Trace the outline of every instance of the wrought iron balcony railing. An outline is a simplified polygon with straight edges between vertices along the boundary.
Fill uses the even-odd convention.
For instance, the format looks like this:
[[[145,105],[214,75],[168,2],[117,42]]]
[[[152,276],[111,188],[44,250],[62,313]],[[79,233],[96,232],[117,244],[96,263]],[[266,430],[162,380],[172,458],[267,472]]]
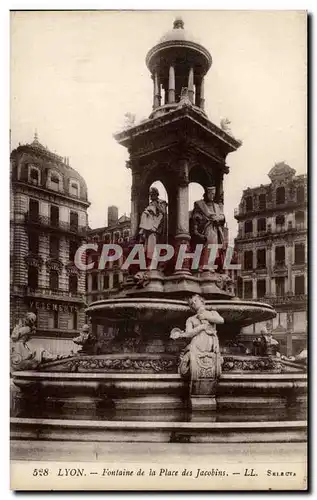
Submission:
[[[48,217],[41,215],[32,215],[28,213],[25,216],[25,222],[28,224],[35,225],[40,227],[44,227],[61,231],[84,236],[87,234],[87,228],[76,224],[64,222],[64,221],[53,220]]]
[[[63,290],[52,290],[51,288],[39,287],[35,288],[27,287],[26,292],[27,290],[27,295],[37,297],[41,296],[47,298],[47,297],[54,298],[80,299],[84,299],[85,293],[67,291]]]
[[[281,296],[276,295],[266,296],[259,298],[255,299],[258,301],[270,304],[271,305],[289,304],[296,303],[303,303],[307,301],[307,295],[305,294],[287,294],[283,295],[279,295]]]

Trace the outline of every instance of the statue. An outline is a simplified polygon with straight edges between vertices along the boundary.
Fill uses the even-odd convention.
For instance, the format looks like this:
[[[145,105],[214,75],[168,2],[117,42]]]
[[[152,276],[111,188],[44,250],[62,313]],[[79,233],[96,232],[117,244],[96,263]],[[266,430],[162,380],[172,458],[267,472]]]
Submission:
[[[191,397],[207,395],[214,399],[215,386],[217,381],[221,374],[221,368],[223,361],[220,351],[216,327],[217,324],[223,324],[224,320],[216,310],[206,310],[203,298],[198,295],[194,295],[188,302],[195,314],[187,319],[185,331],[175,328],[171,332],[170,336],[172,339],[187,338],[191,340],[180,357],[179,371],[182,376],[190,378],[190,393]]]
[[[159,192],[154,186],[150,190],[150,203],[142,213],[139,228],[139,241],[146,244],[146,254],[149,259],[152,256],[155,246],[163,236],[165,231],[165,227],[167,208],[167,203],[164,201],[159,199]]]
[[[88,324],[84,324],[82,328],[78,337],[73,338],[73,342],[77,344],[82,346],[82,349],[77,352],[80,354],[87,354],[94,353],[95,349],[96,341],[95,337],[90,333],[90,328]]]
[[[230,125],[231,125],[231,121],[227,118],[222,118],[220,122],[221,129],[225,131],[227,133],[231,135],[232,133]]]
[[[179,105],[188,104],[192,105],[192,101],[191,103],[189,96],[188,89],[187,87],[182,87],[181,91]]]
[[[272,333],[268,332],[267,328],[263,326],[260,333],[260,337],[259,337],[253,341],[254,355],[265,356],[275,356],[280,352],[279,342],[273,338]]]
[[[135,125],[136,115],[129,112],[126,112],[124,115],[124,129],[132,127]]]
[[[32,350],[27,342],[29,341],[36,332],[36,316],[34,313],[28,312],[25,317],[24,321],[20,321],[14,328],[11,335],[11,339],[12,343],[11,348],[11,367],[13,371],[22,370],[29,370],[36,369],[41,363],[55,360],[61,357],[57,355],[54,355],[43,349]]]
[[[224,226],[225,222],[225,218],[222,206],[214,201],[216,192],[216,186],[210,186],[205,188],[205,193],[203,199],[195,202],[191,217],[191,235],[193,244],[202,243],[206,246],[204,247],[200,263],[200,268],[208,264],[209,252],[208,245],[212,244],[225,246]]]

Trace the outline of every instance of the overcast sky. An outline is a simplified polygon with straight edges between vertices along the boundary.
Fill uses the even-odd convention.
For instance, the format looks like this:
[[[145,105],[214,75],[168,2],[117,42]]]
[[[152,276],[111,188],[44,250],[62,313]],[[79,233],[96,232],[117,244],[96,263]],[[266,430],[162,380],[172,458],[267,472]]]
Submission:
[[[269,182],[267,173],[276,161],[285,161],[300,173],[306,172],[306,16],[304,12],[288,11],[244,11],[64,12],[39,12],[26,11],[11,14],[11,133],[12,147],[32,141],[36,128],[41,143],[62,156],[70,156],[70,164],[86,179],[90,203],[89,222],[91,227],[103,226],[106,221],[107,205],[118,205],[120,214],[130,213],[131,172],[124,167],[128,156],[126,150],[114,141],[113,134],[124,124],[124,114],[128,111],[135,114],[138,120],[148,117],[152,107],[152,82],[145,64],[146,53],[172,25],[175,17],[181,15],[185,23],[185,28],[209,50],[213,59],[213,64],[207,76],[205,89],[206,111],[210,120],[218,125],[223,117],[231,119],[233,135],[243,140],[242,148],[226,157],[231,172],[225,177],[225,211],[232,240],[236,235],[237,225],[233,217],[233,209],[238,206],[243,189]],[[190,206],[201,192],[191,189]]]

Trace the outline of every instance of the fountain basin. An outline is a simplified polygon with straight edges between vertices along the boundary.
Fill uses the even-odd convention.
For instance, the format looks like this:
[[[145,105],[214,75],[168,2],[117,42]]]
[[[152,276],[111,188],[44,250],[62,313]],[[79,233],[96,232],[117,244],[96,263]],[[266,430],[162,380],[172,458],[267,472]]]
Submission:
[[[180,325],[183,326],[185,320],[192,313],[186,300],[182,300],[159,298],[119,298],[107,299],[98,301],[91,303],[86,312],[94,318],[106,319],[115,322],[121,322],[125,320],[148,322],[155,321],[156,324],[169,324],[171,327]],[[275,317],[276,313],[272,306],[264,303],[240,300],[235,298],[230,300],[206,300],[206,309],[215,308],[224,319],[225,324],[235,324],[242,328],[251,324],[269,320]]]

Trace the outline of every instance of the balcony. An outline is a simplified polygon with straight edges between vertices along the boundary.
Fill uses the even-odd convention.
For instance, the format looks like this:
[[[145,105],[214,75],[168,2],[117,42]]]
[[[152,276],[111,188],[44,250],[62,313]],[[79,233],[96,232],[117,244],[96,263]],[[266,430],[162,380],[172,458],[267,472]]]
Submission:
[[[307,301],[307,295],[305,294],[294,295],[292,294],[286,294],[279,296],[275,295],[262,297],[256,299],[257,301],[266,303],[274,306],[278,305],[301,304],[305,304]]]
[[[29,225],[41,228],[45,228],[51,230],[85,237],[87,234],[87,227],[80,226],[62,221],[52,220],[48,217],[41,215],[35,216],[28,213],[25,216],[25,223]]]
[[[49,298],[57,300],[79,302],[83,302],[85,294],[83,293],[66,291],[64,290],[53,290],[50,288],[46,288],[42,287],[34,288],[26,287],[26,296],[33,297],[39,299],[44,298],[49,299]]]

